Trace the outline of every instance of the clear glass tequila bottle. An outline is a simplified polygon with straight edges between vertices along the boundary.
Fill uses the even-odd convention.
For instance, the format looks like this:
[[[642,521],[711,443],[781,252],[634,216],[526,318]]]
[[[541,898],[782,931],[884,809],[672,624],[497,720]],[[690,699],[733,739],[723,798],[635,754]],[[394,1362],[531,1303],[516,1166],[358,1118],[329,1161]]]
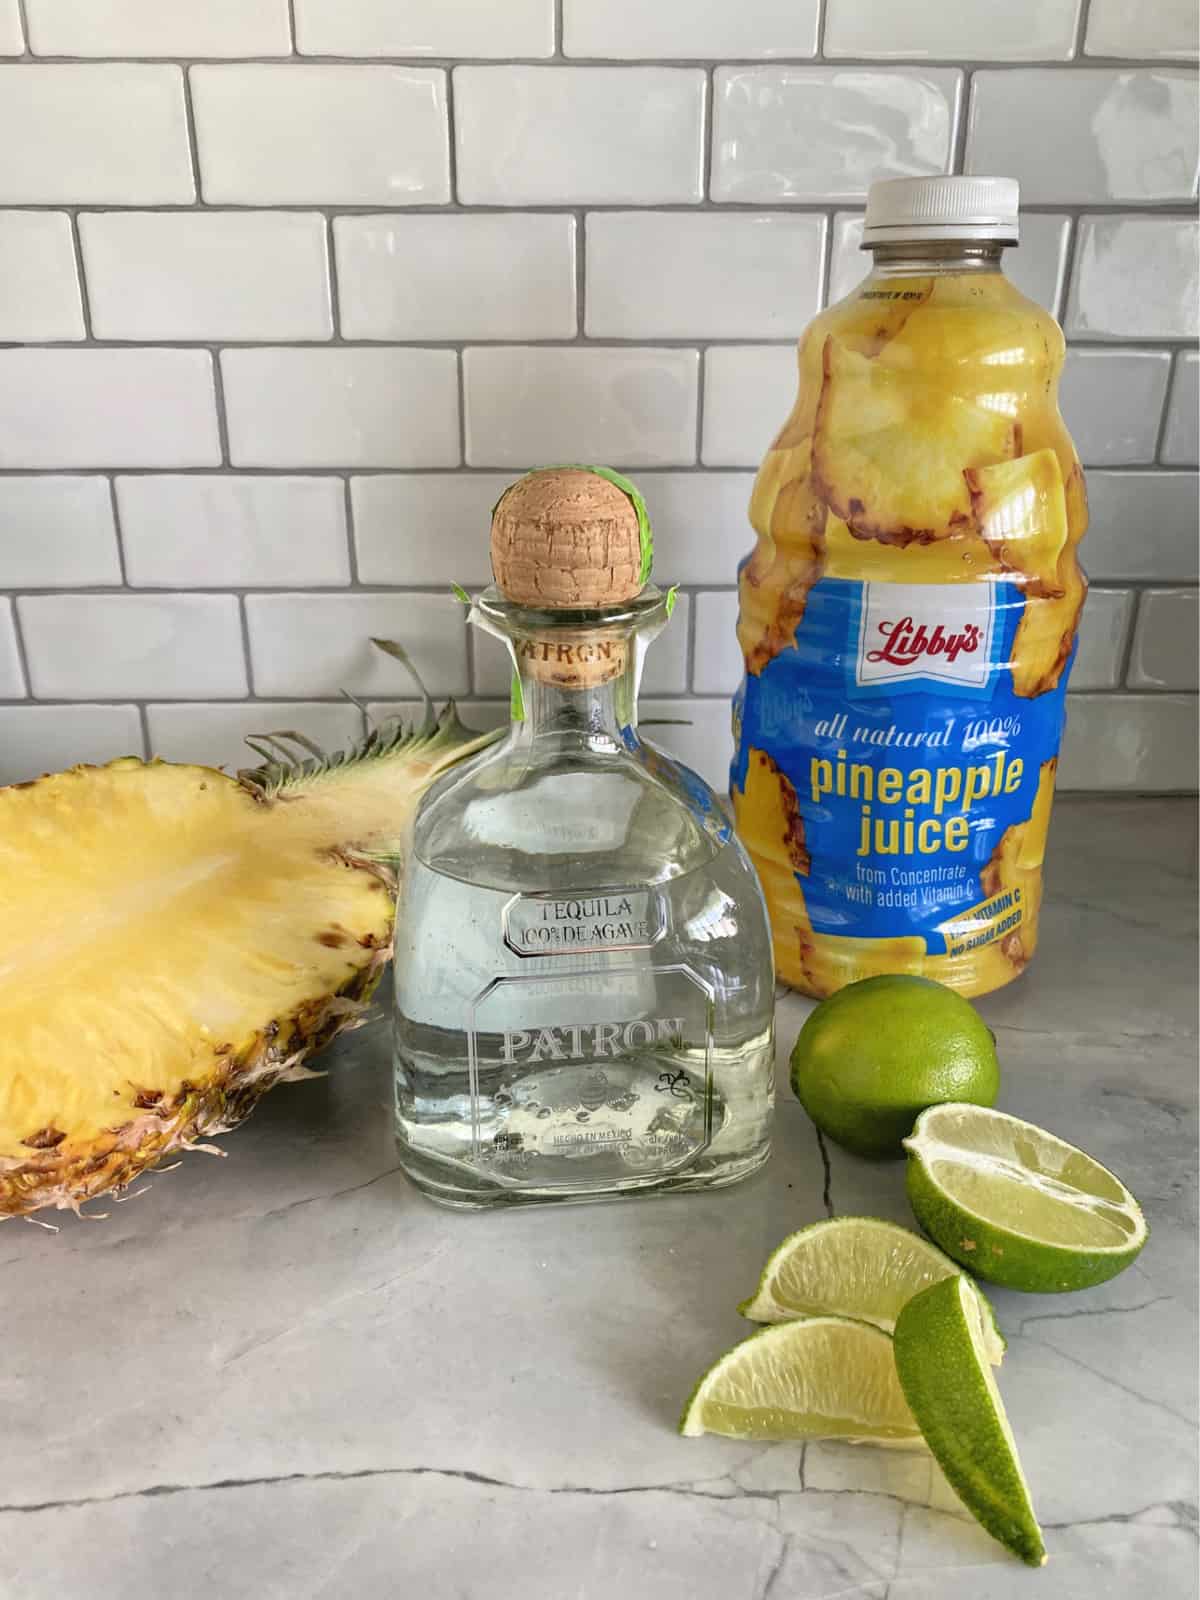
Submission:
[[[773,966],[764,903],[753,869],[712,791],[697,776],[640,739],[635,695],[645,648],[667,621],[671,602],[660,590],[635,583],[636,595],[601,604],[529,605],[493,587],[474,601],[470,620],[506,643],[517,667],[513,723],[505,740],[435,786],[419,811],[408,856],[395,937],[395,1126],[402,1163],[410,1178],[431,1197],[458,1207],[581,1199],[726,1185],[753,1171],[767,1159],[773,1095]],[[576,497],[569,511],[575,533],[586,520]]]

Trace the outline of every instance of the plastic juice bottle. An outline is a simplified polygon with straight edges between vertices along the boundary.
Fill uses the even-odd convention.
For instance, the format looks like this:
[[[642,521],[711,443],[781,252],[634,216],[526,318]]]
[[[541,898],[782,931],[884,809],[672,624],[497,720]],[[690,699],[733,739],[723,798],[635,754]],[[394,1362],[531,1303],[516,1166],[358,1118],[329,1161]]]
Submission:
[[[1001,251],[1018,240],[1018,184],[1005,178],[944,177],[873,184],[863,228],[874,269],[851,294],[816,317],[799,342],[799,395],[756,478],[749,513],[759,541],[740,569],[739,637],[746,673],[735,698],[732,786],[738,830],[757,866],[769,905],[779,977],[809,994],[825,995],[860,977],[897,972],[932,977],[970,996],[991,991],[1021,974],[1036,948],[1044,856],[1067,687],[1087,585],[1076,554],[1088,521],[1083,472],[1056,402],[1065,344],[1057,322],[1005,279]]]

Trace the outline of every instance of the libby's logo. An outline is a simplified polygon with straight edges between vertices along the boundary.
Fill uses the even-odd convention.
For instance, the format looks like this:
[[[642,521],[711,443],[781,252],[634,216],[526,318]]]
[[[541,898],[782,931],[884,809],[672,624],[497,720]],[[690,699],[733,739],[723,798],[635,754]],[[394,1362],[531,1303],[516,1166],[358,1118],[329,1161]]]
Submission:
[[[866,659],[871,662],[886,662],[906,666],[924,656],[944,656],[951,664],[962,654],[973,654],[978,650],[982,635],[982,629],[975,624],[967,624],[957,631],[946,631],[939,622],[930,633],[923,624],[916,624],[911,616],[905,616],[896,622],[882,621],[877,624],[877,632],[886,641],[883,645],[867,652]]]
[[[861,686],[931,679],[977,689],[988,686],[993,629],[994,587],[989,584],[972,585],[968,594],[957,586],[864,583],[854,682]]]

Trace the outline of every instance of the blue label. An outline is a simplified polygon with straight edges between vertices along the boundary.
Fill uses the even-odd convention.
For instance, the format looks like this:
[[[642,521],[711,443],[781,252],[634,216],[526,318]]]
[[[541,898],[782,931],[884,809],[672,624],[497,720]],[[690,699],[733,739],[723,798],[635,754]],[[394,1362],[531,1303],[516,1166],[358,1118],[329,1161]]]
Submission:
[[[1063,728],[1067,665],[1054,688],[1032,697],[1015,694],[1010,663],[1027,600],[1019,585],[1009,582],[916,586],[825,578],[811,589],[794,644],[744,680],[735,699],[735,723],[741,726],[731,784],[744,793],[752,752],[764,752],[794,792],[807,862],[796,873],[811,926],[817,933],[864,938],[922,935],[930,954],[959,953],[967,927],[987,928],[977,942],[1000,936],[1020,918],[1020,908],[986,902],[982,876],[1006,829],[1030,819],[1044,764],[1056,756]]]

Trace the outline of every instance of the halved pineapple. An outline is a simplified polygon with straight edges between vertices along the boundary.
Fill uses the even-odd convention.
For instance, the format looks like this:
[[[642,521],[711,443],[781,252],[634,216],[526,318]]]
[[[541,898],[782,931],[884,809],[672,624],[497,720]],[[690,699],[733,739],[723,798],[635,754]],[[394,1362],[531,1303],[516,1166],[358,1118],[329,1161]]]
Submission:
[[[212,768],[124,758],[102,767],[81,766],[0,792],[0,1217],[48,1206],[69,1207],[124,1185],[165,1156],[240,1121],[271,1085],[299,1071],[303,1058],[354,1021],[389,955],[394,896],[386,857],[394,857],[420,793],[437,774],[480,745],[451,714],[420,734],[375,735],[344,757],[263,768],[239,782]]]
[[[943,381],[934,381],[856,354],[830,335],[824,345],[822,386],[815,417],[812,474],[815,489],[856,535],[889,544],[926,543],[969,532],[977,527],[963,473],[967,467],[992,464],[1017,454],[1020,428],[1005,414],[976,405],[954,393]]]
[[[964,475],[982,537],[1005,571],[1016,575],[1028,592],[1051,598],[1065,592],[1058,571],[1061,556],[1068,539],[1067,507],[1063,479],[1056,453],[1046,447],[1034,453],[990,466],[967,468]]]

